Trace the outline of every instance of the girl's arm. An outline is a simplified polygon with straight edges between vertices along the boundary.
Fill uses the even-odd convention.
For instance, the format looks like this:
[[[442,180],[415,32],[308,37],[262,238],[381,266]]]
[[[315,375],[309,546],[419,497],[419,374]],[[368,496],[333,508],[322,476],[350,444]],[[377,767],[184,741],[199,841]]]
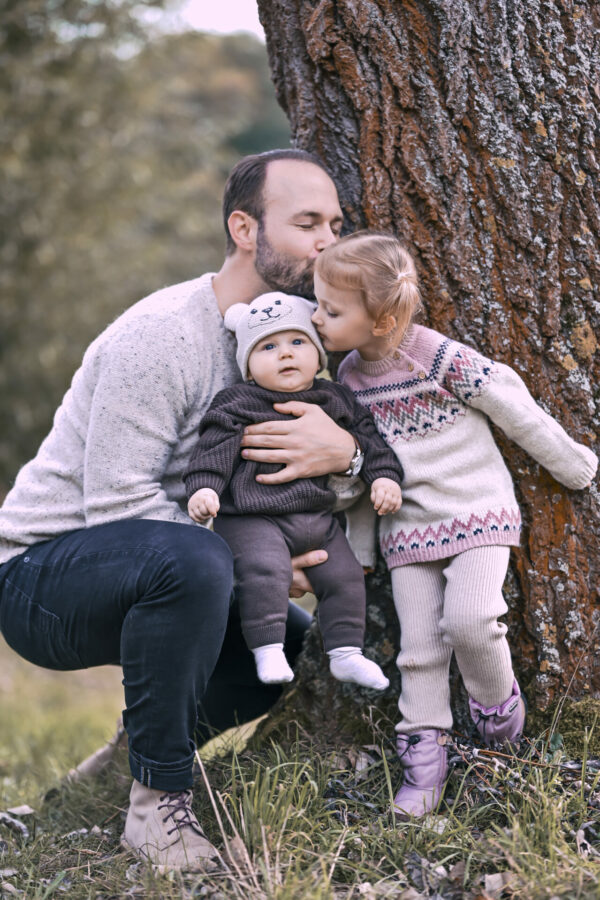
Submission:
[[[590,448],[572,439],[557,421],[542,409],[532,397],[520,376],[510,367],[501,363],[491,362],[468,348],[459,348],[468,352],[470,369],[466,379],[460,380],[447,373],[446,386],[469,405],[482,411],[510,438],[546,469],[557,481],[572,489],[582,489],[589,485],[597,470],[598,458]]]

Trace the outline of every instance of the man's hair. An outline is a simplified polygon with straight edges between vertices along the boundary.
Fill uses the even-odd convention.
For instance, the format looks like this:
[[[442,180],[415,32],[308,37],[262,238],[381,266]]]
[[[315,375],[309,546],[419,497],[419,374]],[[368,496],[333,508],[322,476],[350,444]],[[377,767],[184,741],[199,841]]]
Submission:
[[[229,231],[228,220],[233,210],[240,210],[255,218],[261,225],[264,214],[264,201],[263,192],[268,164],[277,160],[294,160],[310,163],[319,167],[330,177],[330,173],[318,157],[305,150],[289,148],[272,150],[244,157],[235,165],[231,172],[225,187],[223,201],[223,212],[224,224],[227,241],[226,254],[230,255],[237,249]]]

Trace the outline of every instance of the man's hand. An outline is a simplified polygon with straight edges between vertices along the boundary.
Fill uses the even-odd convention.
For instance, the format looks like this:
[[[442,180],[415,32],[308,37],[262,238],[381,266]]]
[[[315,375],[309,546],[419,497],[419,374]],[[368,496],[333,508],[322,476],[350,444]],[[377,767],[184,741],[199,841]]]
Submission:
[[[195,521],[199,523],[204,523],[209,519],[217,515],[220,507],[220,503],[218,495],[213,489],[207,488],[203,488],[194,493],[188,502],[188,515]]]
[[[329,556],[325,550],[314,550],[292,558],[292,568],[293,574],[292,585],[290,589],[290,597],[297,598],[308,592],[312,593],[313,589],[303,569],[325,562]]]
[[[247,459],[260,462],[284,464],[284,468],[276,473],[257,476],[257,481],[267,484],[279,484],[297,479],[344,472],[348,467],[355,451],[355,441],[348,432],[341,428],[317,405],[298,401],[274,404],[274,410],[298,417],[292,420],[271,421],[247,426],[242,441],[242,456]]]
[[[385,515],[389,513],[396,512],[400,509],[402,502],[402,496],[400,487],[394,480],[387,478],[378,478],[372,484],[370,498],[378,515]]]

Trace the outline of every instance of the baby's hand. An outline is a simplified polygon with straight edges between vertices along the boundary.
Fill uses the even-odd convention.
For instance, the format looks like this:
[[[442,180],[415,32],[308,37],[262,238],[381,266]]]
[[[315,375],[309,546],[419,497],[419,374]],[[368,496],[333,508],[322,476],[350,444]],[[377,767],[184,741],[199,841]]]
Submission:
[[[400,509],[402,502],[402,496],[400,486],[394,481],[388,478],[378,478],[372,484],[370,497],[375,509],[379,515],[385,515],[389,513],[396,512]]]
[[[218,495],[213,489],[207,488],[203,488],[194,493],[188,502],[188,515],[197,522],[202,523],[217,515],[220,507],[220,503]]]

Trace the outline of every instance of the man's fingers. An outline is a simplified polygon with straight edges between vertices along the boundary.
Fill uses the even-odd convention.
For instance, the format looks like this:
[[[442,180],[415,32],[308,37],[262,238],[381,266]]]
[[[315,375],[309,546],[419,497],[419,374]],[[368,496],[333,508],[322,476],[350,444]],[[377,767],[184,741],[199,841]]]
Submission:
[[[324,562],[328,559],[328,552],[322,549],[316,549],[292,558],[292,566],[295,572],[296,569],[302,570],[317,565]]]
[[[313,588],[309,580],[304,571],[304,568],[309,568],[319,564],[327,560],[328,556],[327,552],[323,550],[313,550],[299,556],[292,558],[292,569],[293,575],[292,584],[290,590],[290,597],[297,598],[308,592],[313,594]]]
[[[292,465],[286,466],[278,472],[258,475],[255,480],[262,484],[279,484],[289,482],[297,478],[301,477],[300,469],[293,464]]]
[[[313,411],[314,404],[301,401],[288,401],[284,402],[278,402],[273,405],[276,411],[284,414],[293,415],[297,417],[301,417],[307,413]]]
[[[314,593],[312,586],[304,573],[301,570],[296,573],[294,573],[292,583],[289,592],[289,596],[292,598],[299,598],[308,593]]]
[[[243,450],[242,455],[244,459],[266,463],[284,463],[289,460],[289,452],[281,449],[269,449],[265,448],[261,449],[256,448],[252,449]]]
[[[255,431],[245,430],[241,443],[242,447],[280,447],[279,441],[290,434],[290,429],[276,428],[263,429],[261,425],[261,431]],[[273,423],[273,425],[284,425],[288,423]],[[264,425],[269,425],[269,423],[264,423]]]

